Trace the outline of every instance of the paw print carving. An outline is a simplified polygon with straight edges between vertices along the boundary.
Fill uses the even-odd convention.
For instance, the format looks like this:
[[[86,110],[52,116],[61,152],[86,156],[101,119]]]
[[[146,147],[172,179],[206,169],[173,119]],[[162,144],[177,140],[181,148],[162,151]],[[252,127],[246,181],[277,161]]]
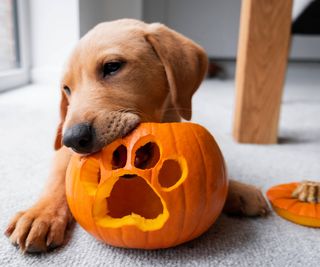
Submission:
[[[178,188],[182,184],[186,177],[187,171],[187,165],[183,156],[175,154],[163,156],[163,145],[158,141],[156,141],[154,136],[149,135],[141,138],[135,142],[129,144],[119,140],[106,148],[101,153],[100,160],[96,157],[88,158],[84,163],[84,171],[81,176],[81,182],[88,194],[95,197],[93,205],[93,216],[97,224],[102,227],[120,227],[126,225],[134,225],[142,230],[155,230],[162,226],[167,220],[169,216],[168,208],[163,195]]]

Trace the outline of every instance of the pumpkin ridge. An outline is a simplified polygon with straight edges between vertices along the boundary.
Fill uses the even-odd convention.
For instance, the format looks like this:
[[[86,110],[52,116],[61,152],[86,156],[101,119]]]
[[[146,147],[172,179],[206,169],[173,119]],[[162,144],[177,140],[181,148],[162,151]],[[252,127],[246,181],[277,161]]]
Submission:
[[[299,201],[291,198],[293,197],[290,197],[282,195],[283,196],[279,195],[275,196],[275,194],[284,193],[288,194],[288,187],[284,188],[283,187],[280,193],[279,187],[287,184],[282,184],[273,187],[268,190],[266,194],[271,202],[273,203],[274,201],[278,202],[284,199],[288,200],[292,200],[292,201],[285,209],[290,209]],[[279,204],[276,205],[280,207],[278,208],[284,209],[283,202]],[[291,196],[291,192],[289,192],[290,194]]]
[[[200,128],[204,131],[206,135],[211,136],[213,144],[214,147],[217,148],[217,152],[218,160],[222,162],[221,169],[224,179],[224,184],[220,186],[224,187],[224,191],[219,193],[219,196],[223,195],[224,197],[222,206],[220,212],[220,214],[222,210],[226,200],[226,197],[228,193],[228,184],[227,171],[223,155],[216,141],[209,131],[200,125],[196,124],[196,126]],[[192,132],[196,139],[200,149],[203,159],[204,161],[205,155],[204,157],[202,146],[203,142],[200,142],[199,139],[198,135],[195,133],[194,128],[191,128]],[[209,199],[211,194],[209,189],[210,187],[210,182],[207,178],[206,181],[206,199]],[[203,214],[207,215],[207,210],[209,206],[209,204],[207,200],[205,203],[206,207],[205,209],[205,213],[203,212],[201,219],[203,216]],[[207,165],[205,165],[205,169],[206,177],[208,172],[207,168]],[[206,230],[208,230],[211,226],[212,225],[209,225]],[[218,218],[216,214],[214,221]],[[203,221],[202,219],[201,222]]]
[[[295,201],[290,204],[289,205],[287,208],[288,209],[292,209],[298,202],[298,200]]]
[[[183,183],[178,187],[180,187],[182,191],[182,195],[183,201],[182,199],[183,207],[183,218],[181,228],[180,228],[181,230],[175,241],[176,242],[181,239],[181,236],[184,231],[185,223],[184,224],[185,218],[185,216],[187,208],[187,204],[186,200],[185,193],[184,183]],[[175,151],[179,151],[177,146],[175,134],[172,128],[172,126],[173,125],[169,124],[169,127],[173,141],[174,147],[175,147]],[[178,189],[177,187],[176,189]]]
[[[291,191],[287,190],[289,189],[283,190],[279,190],[277,189],[273,191],[274,192],[269,193],[270,200],[271,200],[275,201],[273,200],[284,199],[292,199],[291,195]],[[268,192],[267,193],[268,195]]]
[[[208,205],[207,201],[205,201],[205,207],[202,209],[202,213],[199,220],[199,225],[198,223],[190,234],[189,233],[188,239],[198,230],[199,226],[201,223],[203,215],[205,214],[207,209]],[[194,131],[193,127],[190,127],[190,131],[193,135],[197,142],[198,150],[200,151],[201,159],[203,162],[205,157],[204,158],[203,152],[201,148],[201,146],[199,142],[197,134]],[[206,182],[206,200],[208,197],[208,179],[204,182]],[[205,165],[204,172],[205,173],[204,177],[207,177],[207,168],[206,170],[207,165]],[[201,179],[203,179],[202,176]]]
[[[284,199],[286,200],[290,200],[290,203],[285,206],[284,205],[283,203],[282,203],[279,204],[279,203],[276,205],[280,207],[278,208],[286,209],[290,209],[299,201],[295,199],[285,198]],[[280,203],[282,199],[283,200],[283,198],[279,198],[271,200],[275,203],[279,202],[280,200]]]

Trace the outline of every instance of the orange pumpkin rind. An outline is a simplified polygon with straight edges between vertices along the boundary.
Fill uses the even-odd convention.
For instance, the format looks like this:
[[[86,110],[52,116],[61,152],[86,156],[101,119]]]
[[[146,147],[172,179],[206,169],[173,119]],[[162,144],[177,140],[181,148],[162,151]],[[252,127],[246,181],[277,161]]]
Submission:
[[[206,231],[215,221],[222,211],[227,194],[228,188],[227,175],[222,154],[214,139],[206,129],[199,125],[191,123],[143,123],[128,136],[116,140],[96,154],[85,157],[74,155],[71,159],[67,172],[66,187],[66,195],[70,209],[75,218],[82,227],[98,239],[108,244],[120,247],[150,249],[166,248],[181,244],[197,237]],[[145,155],[150,156],[150,160],[144,160]],[[146,149],[140,156],[141,149]]]
[[[293,183],[281,184],[273,187],[268,190],[266,194],[274,210],[277,214],[285,219],[300,225],[319,228],[320,226],[320,203],[312,203],[300,201],[298,198],[292,197],[293,193],[300,184],[296,182]]]

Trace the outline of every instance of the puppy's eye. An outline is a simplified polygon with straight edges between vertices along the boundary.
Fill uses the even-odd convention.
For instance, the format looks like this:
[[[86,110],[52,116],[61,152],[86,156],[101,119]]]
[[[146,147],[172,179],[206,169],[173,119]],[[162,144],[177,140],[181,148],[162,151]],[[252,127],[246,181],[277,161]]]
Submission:
[[[71,91],[69,87],[68,86],[64,86],[63,89],[65,93],[69,96],[71,95]]]
[[[103,70],[103,77],[104,77],[108,76],[113,75],[121,68],[124,63],[124,62],[119,61],[115,61],[113,62],[109,62],[105,64],[104,63]]]

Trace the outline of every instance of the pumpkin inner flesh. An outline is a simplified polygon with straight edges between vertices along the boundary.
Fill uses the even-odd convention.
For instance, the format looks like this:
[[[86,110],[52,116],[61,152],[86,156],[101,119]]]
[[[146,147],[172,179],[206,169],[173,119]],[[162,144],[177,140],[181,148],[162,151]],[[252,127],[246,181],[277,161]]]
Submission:
[[[89,196],[94,196],[96,192],[98,184],[99,184],[101,178],[101,174],[99,164],[99,162],[93,159],[89,159],[84,162],[84,168],[82,168],[81,173],[81,181],[86,189]]]
[[[144,179],[138,176],[128,176],[124,175],[117,180],[113,187],[109,197],[106,199],[107,203],[108,211],[108,215],[114,218],[120,218],[124,217],[128,215],[135,214],[139,215],[144,218],[149,219],[154,219],[163,212],[163,207],[160,199],[155,193],[151,187],[146,183]]]

